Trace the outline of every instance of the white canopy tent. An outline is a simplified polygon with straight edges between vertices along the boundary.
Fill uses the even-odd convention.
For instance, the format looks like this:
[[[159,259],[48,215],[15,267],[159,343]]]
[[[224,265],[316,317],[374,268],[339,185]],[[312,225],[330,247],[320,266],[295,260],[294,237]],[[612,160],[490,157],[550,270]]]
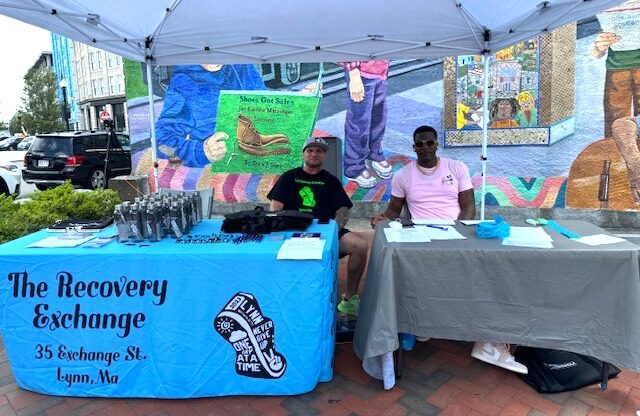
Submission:
[[[422,59],[462,55],[484,55],[485,62],[484,114],[488,114],[488,58],[491,53],[567,23],[591,16],[603,10],[621,4],[623,0],[358,0],[325,0],[318,2],[283,0],[276,2],[253,0],[216,2],[203,0],[0,0],[0,13],[59,34],[147,64],[148,76],[152,65],[223,63],[328,62],[363,60]],[[487,117],[484,117],[482,152],[482,183],[481,218],[484,219],[487,129]],[[156,159],[156,151],[152,93],[149,89],[151,136],[154,163]]]

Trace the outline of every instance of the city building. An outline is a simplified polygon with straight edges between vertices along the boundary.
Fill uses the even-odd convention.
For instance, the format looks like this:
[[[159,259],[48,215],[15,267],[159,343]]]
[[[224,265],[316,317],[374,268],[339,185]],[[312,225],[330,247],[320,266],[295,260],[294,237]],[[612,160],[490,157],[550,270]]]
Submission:
[[[53,66],[53,61],[52,52],[44,51],[43,51],[35,62],[32,66],[33,69],[48,68],[52,68]]]
[[[73,42],[68,38],[52,33],[51,36],[53,56],[53,69],[59,81],[59,88],[57,92],[57,97],[60,103],[66,103],[66,112],[63,116],[69,124],[69,129],[74,130],[80,130],[84,129],[84,121],[80,116],[77,101],[77,93],[75,73],[75,67],[73,64]]]
[[[114,54],[52,33],[52,42],[54,46],[54,61],[55,71],[61,81],[67,80],[66,88],[70,105],[70,127],[78,129],[102,129],[102,123],[99,118],[100,112],[105,111],[109,112],[118,131],[127,131],[128,127],[123,65],[122,58]]]

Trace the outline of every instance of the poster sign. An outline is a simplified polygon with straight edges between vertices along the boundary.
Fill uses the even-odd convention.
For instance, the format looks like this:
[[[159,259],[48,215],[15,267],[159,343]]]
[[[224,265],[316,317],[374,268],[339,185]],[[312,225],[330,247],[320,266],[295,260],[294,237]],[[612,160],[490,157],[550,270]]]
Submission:
[[[299,166],[301,162],[303,143],[312,133],[319,104],[320,96],[291,92],[263,91],[221,91],[217,115],[217,131],[226,132],[229,136],[227,143],[227,154],[221,162],[213,164],[212,172],[224,172],[269,173],[280,174],[289,169]]]

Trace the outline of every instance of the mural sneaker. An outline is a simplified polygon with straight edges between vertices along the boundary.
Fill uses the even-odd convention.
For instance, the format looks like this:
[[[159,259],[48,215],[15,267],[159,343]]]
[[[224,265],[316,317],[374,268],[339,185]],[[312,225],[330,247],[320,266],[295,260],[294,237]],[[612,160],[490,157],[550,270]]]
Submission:
[[[520,363],[518,363],[510,352],[508,344],[497,344],[477,342],[474,345],[471,356],[487,363],[491,364],[522,374],[528,374],[528,370],[526,366]]]
[[[392,167],[388,162],[384,160],[380,161],[371,161],[367,160],[365,163],[367,167],[372,168],[375,172],[378,177],[382,179],[387,179],[391,178],[393,174]]]
[[[360,300],[357,294],[352,296],[349,300],[346,300],[346,295],[342,293],[342,298],[341,302],[337,306],[337,308],[340,313],[348,314],[356,316],[358,315]]]
[[[370,173],[366,170],[364,170],[361,174],[354,178],[348,177],[346,178],[350,181],[353,181],[357,183],[360,187],[365,188],[373,188],[376,184],[376,179],[372,177]]]

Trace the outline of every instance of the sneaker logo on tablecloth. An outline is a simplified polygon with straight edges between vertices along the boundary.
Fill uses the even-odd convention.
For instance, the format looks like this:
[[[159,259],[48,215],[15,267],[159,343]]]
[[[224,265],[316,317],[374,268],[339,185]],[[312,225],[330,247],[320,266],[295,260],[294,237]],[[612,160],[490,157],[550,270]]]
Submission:
[[[236,373],[245,376],[259,378],[280,378],[286,370],[286,358],[275,350],[275,328],[272,320],[263,315],[256,299],[250,293],[237,292],[218,314],[214,321],[214,327],[221,336],[230,343],[236,354],[236,361],[235,365]]]

